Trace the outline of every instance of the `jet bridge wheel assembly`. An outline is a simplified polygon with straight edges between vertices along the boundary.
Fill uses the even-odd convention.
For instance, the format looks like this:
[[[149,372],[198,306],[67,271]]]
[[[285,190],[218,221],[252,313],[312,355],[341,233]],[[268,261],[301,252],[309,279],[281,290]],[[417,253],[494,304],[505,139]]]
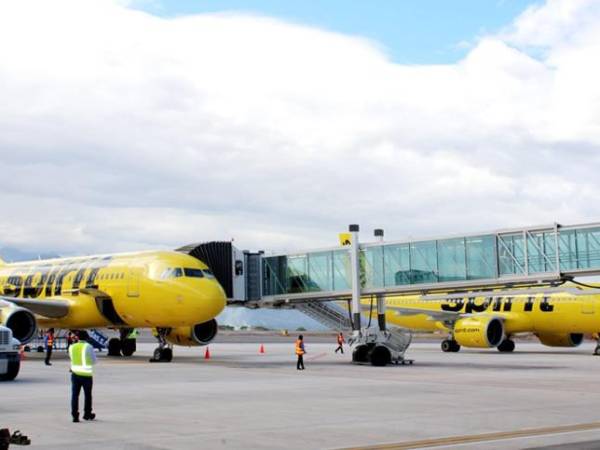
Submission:
[[[381,367],[391,363],[391,351],[385,346],[372,343],[359,345],[354,349],[352,357],[353,363],[362,364],[369,364]]]

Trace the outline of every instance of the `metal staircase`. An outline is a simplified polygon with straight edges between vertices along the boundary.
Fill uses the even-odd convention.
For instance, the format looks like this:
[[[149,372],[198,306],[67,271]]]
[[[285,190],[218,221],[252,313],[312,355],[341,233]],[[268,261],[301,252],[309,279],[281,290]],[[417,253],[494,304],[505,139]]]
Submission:
[[[306,302],[295,306],[295,308],[328,328],[336,330],[348,330],[352,328],[348,314],[344,309],[333,302]]]

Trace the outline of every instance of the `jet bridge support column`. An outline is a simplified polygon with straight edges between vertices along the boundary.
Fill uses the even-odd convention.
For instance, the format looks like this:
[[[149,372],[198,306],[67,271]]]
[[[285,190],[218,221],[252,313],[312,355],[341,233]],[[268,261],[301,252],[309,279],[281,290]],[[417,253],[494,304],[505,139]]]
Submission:
[[[360,275],[360,264],[359,229],[359,225],[354,224],[349,226],[349,231],[351,235],[350,257],[351,267],[351,286],[352,292],[351,311],[352,315],[353,337],[357,337],[360,336],[361,330],[361,315],[360,300],[361,296]]]
[[[377,294],[376,298],[377,302],[377,308],[378,324],[380,332],[386,332],[386,316],[385,318],[386,310],[385,297],[381,294]],[[374,235],[377,241],[383,243],[384,233],[384,229],[374,229]]]
[[[403,333],[391,333],[386,330],[385,313],[385,299],[383,295],[377,295],[377,305],[378,327],[362,328],[361,315],[361,274],[360,246],[358,238],[359,225],[350,225],[349,229],[351,236],[351,246],[350,250],[351,272],[352,277],[351,281],[352,297],[350,304],[351,309],[353,333],[349,341],[350,345],[355,345],[352,356],[353,363],[371,364],[375,366],[384,366],[391,363],[413,363],[404,359],[404,353],[410,344],[411,338]],[[383,231],[378,229],[375,236],[383,237]]]
[[[377,301],[377,305],[378,325],[380,331],[385,332],[386,330],[386,316],[385,318],[386,310],[385,298],[381,293],[376,296]]]

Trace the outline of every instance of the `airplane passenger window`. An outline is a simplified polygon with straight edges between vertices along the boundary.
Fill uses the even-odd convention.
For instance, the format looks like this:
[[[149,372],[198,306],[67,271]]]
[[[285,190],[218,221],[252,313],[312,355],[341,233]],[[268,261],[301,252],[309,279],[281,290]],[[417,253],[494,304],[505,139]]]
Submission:
[[[188,268],[184,268],[184,273],[186,277],[202,278],[204,276],[202,270],[198,269]]]

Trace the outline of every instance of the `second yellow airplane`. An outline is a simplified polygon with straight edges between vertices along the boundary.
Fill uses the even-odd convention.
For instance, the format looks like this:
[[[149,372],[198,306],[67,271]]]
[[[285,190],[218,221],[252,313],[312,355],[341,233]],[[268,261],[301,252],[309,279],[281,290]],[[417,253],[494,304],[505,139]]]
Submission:
[[[584,334],[597,334],[600,330],[600,289],[583,289],[571,283],[560,287],[552,288],[540,288],[445,295],[391,297],[386,300],[386,321],[390,324],[414,330],[437,331],[448,333],[448,338],[442,342],[441,347],[444,352],[458,352],[461,346],[475,348],[496,348],[501,352],[511,352],[516,348],[512,337],[519,333],[534,333],[542,344],[553,347],[575,347],[581,344]],[[369,300],[363,300],[363,308],[368,308]],[[600,344],[594,354],[600,354]]]

